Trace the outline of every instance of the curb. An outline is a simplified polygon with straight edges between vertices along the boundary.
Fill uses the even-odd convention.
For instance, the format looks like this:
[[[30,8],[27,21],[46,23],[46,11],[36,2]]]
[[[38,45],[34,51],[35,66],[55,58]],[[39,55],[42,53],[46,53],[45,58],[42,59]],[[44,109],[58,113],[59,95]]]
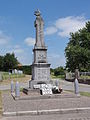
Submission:
[[[90,111],[90,107],[85,107],[87,108],[76,108],[62,109],[56,109],[46,110],[42,110],[28,111],[24,111],[10,112],[3,112],[3,116],[7,116],[5,117],[10,116],[17,116],[30,115],[43,115],[56,114],[62,114],[75,113],[84,113]]]
[[[12,97],[16,100],[33,100],[46,99],[53,99],[58,98],[56,99],[63,98],[61,99],[66,98],[80,98],[80,96],[75,95],[77,96],[71,96],[63,95],[65,96],[55,95],[52,96],[48,95],[44,95],[46,96],[42,96],[30,97]]]
[[[78,95],[74,94],[75,95],[66,95],[66,94],[62,96],[61,94],[47,95],[42,95],[44,96],[40,95],[31,97],[32,96],[22,97],[15,97],[15,94],[13,93],[11,94],[14,100],[34,100],[38,99],[36,100],[41,99],[53,99],[58,98],[56,99],[63,98],[80,98],[82,96]]]

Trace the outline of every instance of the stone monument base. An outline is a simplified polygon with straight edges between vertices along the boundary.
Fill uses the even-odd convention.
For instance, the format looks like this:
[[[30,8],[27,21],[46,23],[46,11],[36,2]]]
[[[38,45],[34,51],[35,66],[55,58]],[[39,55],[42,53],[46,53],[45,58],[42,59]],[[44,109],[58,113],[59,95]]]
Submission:
[[[29,83],[29,88],[32,89],[39,88],[39,85],[42,84],[53,84],[53,81],[51,80],[45,80],[41,81],[37,80],[30,80]]]

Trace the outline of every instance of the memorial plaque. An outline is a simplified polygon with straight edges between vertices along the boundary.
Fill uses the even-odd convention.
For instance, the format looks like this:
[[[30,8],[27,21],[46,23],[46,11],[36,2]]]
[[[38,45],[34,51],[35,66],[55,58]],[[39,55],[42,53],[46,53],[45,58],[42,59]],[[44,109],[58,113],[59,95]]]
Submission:
[[[52,88],[51,84],[41,84],[40,88],[42,91],[42,95],[51,95],[52,93]]]
[[[37,74],[38,78],[38,80],[43,80],[41,79],[47,80],[47,76],[48,78],[47,73],[47,69],[43,69],[41,68],[40,70],[40,67],[37,71],[38,76]]]
[[[35,85],[33,86],[35,90],[36,89],[40,89],[40,84]]]

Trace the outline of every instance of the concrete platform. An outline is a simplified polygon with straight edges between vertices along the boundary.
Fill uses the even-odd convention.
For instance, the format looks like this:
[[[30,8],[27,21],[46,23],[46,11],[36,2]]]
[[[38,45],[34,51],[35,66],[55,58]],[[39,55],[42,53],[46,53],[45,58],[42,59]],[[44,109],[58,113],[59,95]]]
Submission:
[[[42,115],[49,114],[61,114],[78,113],[84,113],[89,111],[90,113],[90,99],[89,97],[85,97],[79,96],[80,97],[75,96],[74,98],[74,94],[66,92],[64,92],[59,96],[60,95],[55,95],[52,100],[52,97],[47,99],[46,98],[40,99],[42,98],[38,99],[36,98],[32,100],[27,98],[26,100],[26,96],[22,96],[25,98],[23,99],[17,100],[17,101],[13,99],[13,97],[9,94],[11,93],[4,93],[3,96],[3,105],[4,109],[3,114],[5,116],[11,116],[16,115],[14,116],[21,115],[19,116],[24,115],[40,115],[44,114]]]

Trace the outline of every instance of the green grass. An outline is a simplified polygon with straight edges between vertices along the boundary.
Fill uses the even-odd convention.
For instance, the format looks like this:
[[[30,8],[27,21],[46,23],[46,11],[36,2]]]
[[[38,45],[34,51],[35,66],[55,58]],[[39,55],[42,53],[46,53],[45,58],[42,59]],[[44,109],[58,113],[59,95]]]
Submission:
[[[20,92],[24,91],[23,90],[23,87],[20,87]]]
[[[4,79],[1,81],[0,80],[0,85],[8,85],[9,84],[10,86],[12,79],[15,84],[17,80],[19,82],[21,83],[23,82],[24,83],[28,82],[28,80],[32,78],[31,77],[30,75],[23,75],[25,76],[12,78]]]
[[[60,78],[61,79],[65,79],[65,75],[61,75],[55,76],[52,74],[51,73],[51,78],[54,79]]]
[[[86,76],[82,75],[79,77],[82,79],[90,79],[90,76]]]
[[[23,74],[11,74],[10,76],[8,72],[3,72],[1,73],[2,75],[3,80],[6,80],[12,78],[10,79],[14,78],[18,78],[25,77],[25,75]]]
[[[0,115],[2,114],[2,95],[1,94],[2,94],[0,90]]]
[[[80,95],[83,96],[90,97],[90,92],[80,92]],[[64,90],[69,92],[73,92],[75,91],[69,90]]]
[[[80,95],[90,97],[90,92],[80,92]]]

